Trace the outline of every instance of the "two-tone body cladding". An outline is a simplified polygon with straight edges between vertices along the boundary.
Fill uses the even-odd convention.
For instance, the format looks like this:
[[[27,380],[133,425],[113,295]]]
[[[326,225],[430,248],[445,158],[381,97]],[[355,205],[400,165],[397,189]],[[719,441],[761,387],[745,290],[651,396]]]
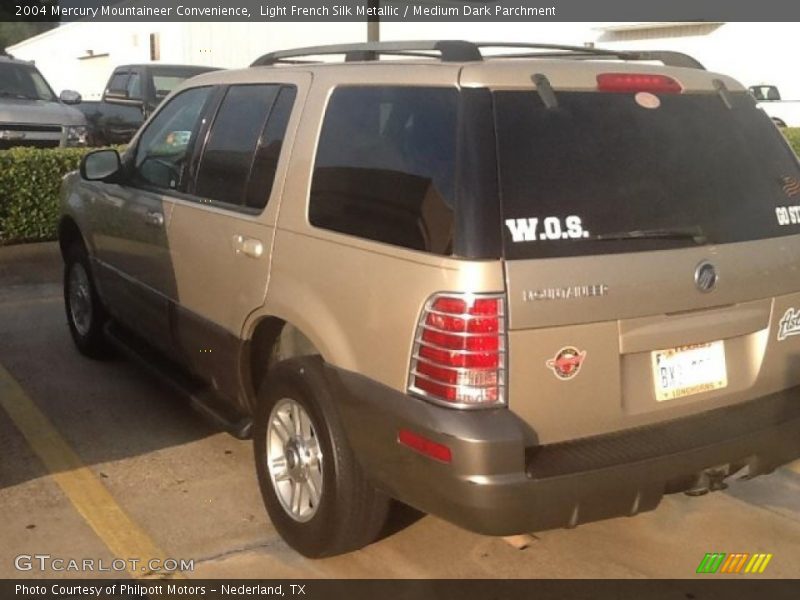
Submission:
[[[733,474],[756,476],[800,456],[800,207],[800,165],[780,134],[738,83],[676,53],[636,53],[522,44],[523,58],[482,57],[479,45],[462,42],[393,42],[303,49],[264,55],[248,69],[204,74],[175,89],[143,127],[122,159],[110,150],[91,154],[63,186],[61,229],[68,321],[80,351],[97,357],[108,342],[140,360],[190,398],[194,406],[240,437],[253,436],[258,479],[270,517],[289,544],[310,557],[358,549],[379,534],[392,497],[479,532],[500,536],[652,510],[666,492],[709,492]],[[303,57],[344,54],[346,63],[316,64]]]

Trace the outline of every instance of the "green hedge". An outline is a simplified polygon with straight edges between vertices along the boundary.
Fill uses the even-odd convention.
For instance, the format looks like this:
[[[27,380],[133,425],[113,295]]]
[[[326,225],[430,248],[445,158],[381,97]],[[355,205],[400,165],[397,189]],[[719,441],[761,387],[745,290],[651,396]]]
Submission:
[[[56,238],[56,229],[58,214],[58,192],[63,175],[78,168],[81,157],[91,149],[43,149],[15,148],[0,152],[0,245],[23,242],[52,240]],[[800,127],[783,131],[796,153],[800,154]]]
[[[31,148],[14,148],[0,152],[0,245],[21,242],[50,240],[55,239],[58,214],[58,192],[63,175],[78,168],[81,158],[88,150],[83,148],[36,149]]]
[[[785,135],[789,141],[793,148],[796,154],[800,155],[800,128],[788,128],[783,130]]]

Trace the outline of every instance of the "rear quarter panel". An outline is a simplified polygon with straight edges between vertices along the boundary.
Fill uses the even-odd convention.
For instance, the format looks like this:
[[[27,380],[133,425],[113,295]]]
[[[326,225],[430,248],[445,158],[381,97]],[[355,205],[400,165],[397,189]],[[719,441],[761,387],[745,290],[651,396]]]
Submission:
[[[367,376],[397,390],[405,390],[413,339],[419,314],[430,294],[445,291],[503,292],[504,282],[501,261],[469,262],[418,252],[312,227],[308,220],[308,199],[317,141],[327,100],[336,85],[402,84],[452,86],[457,82],[459,66],[421,64],[379,68],[355,65],[341,69],[316,71],[294,147],[279,211],[271,274],[264,308],[247,320],[249,329],[263,316],[276,316],[298,327],[315,346],[326,361],[335,366]]]

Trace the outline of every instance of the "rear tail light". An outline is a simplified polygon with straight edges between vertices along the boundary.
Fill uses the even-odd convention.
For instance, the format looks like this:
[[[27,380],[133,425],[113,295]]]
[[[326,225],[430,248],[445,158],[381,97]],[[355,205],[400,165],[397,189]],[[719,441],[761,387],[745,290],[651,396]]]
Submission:
[[[438,294],[427,301],[419,320],[410,368],[408,389],[410,393],[434,402],[460,408],[477,408],[505,404],[506,344],[504,295]]]
[[[608,92],[628,92],[632,93],[641,92],[664,93],[681,93],[683,89],[682,85],[676,80],[668,76],[657,74],[627,73],[603,73],[597,75],[598,90]]]

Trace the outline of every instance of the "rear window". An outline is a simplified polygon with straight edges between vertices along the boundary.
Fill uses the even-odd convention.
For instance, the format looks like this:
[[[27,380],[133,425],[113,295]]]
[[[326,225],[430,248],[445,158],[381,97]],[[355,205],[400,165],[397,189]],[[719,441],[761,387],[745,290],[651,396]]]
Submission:
[[[505,254],[510,259],[616,253],[675,248],[707,243],[718,244],[761,239],[800,233],[800,171],[797,160],[768,116],[754,106],[753,99],[746,93],[730,94],[730,110],[718,94],[638,95],[624,93],[556,92],[558,107],[547,109],[535,91],[501,91],[494,94]]]

